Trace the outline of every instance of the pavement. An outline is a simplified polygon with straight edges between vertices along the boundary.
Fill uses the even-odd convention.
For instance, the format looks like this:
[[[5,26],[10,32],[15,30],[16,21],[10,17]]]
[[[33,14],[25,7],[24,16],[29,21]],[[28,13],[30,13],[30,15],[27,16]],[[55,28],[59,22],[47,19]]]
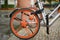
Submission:
[[[51,27],[50,25],[50,30],[49,28],[50,34],[48,36],[46,32],[46,27],[42,26],[41,26],[39,31],[36,36],[35,36],[32,38],[27,40],[60,40],[60,16],[54,23]],[[10,28],[9,24],[10,20],[10,18],[6,15],[11,15],[9,14],[13,11],[0,11],[0,40],[24,40],[22,39],[17,38],[14,34],[11,33],[9,37],[9,34],[6,34],[6,32],[9,33],[11,31]],[[47,13],[51,11],[49,11],[47,12],[46,10]],[[2,35],[3,35],[3,36],[2,37]]]
[[[10,11],[6,10],[0,10],[0,40],[7,40],[9,38],[9,34],[11,30],[10,29],[9,22],[10,24],[10,18],[7,16],[11,14],[9,13],[13,11],[9,10]]]
[[[35,36],[32,38],[27,40],[60,40],[60,18],[57,19],[59,20],[56,20],[54,24],[51,26],[50,25],[49,32],[50,30],[49,34],[50,32],[49,36],[46,32],[46,27],[42,26],[41,26],[39,31],[36,36]],[[16,37],[16,36],[12,34],[12,36],[7,40],[22,40],[24,39],[20,39]]]

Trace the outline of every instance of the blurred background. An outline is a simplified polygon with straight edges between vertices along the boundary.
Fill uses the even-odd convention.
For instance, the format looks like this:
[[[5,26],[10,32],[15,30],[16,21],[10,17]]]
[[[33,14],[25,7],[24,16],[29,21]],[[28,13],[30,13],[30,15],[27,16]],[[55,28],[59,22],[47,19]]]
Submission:
[[[3,8],[7,9],[11,9],[16,7],[20,4],[17,3],[18,0],[0,0],[0,9],[5,9]],[[56,6],[56,5],[60,4],[60,0],[41,0],[44,2],[45,6],[50,6],[48,7],[52,6]]]

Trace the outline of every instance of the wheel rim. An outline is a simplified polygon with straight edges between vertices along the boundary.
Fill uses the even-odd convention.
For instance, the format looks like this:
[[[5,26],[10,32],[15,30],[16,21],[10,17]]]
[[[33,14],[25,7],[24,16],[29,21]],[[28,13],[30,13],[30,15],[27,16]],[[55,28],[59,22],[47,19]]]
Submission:
[[[17,15],[19,15],[19,12],[21,14],[22,12],[25,12],[26,13],[27,11],[28,15],[30,15],[30,13],[31,11],[30,10],[18,10],[17,12],[15,12],[10,21],[10,26],[14,34],[15,34],[17,37],[19,37],[19,38],[25,38],[25,39],[33,37],[37,32],[39,28],[38,26],[39,24],[38,24],[38,20],[37,17],[34,15],[34,19],[33,20],[29,20],[29,16],[26,17],[26,15],[24,13],[22,14],[21,20],[19,19],[16,20],[15,18],[17,17]],[[17,23],[15,21],[19,22],[20,25],[20,27],[17,28],[16,30],[15,27],[14,23]],[[21,23],[22,21],[26,21],[27,24],[25,25],[25,27],[21,27],[23,24],[21,25]],[[32,24],[34,27],[31,27]],[[36,24],[36,26],[34,26]],[[19,28],[20,30],[18,30]],[[23,20],[21,21],[21,20]],[[33,21],[33,20],[35,20]],[[36,21],[34,22],[34,21]],[[34,28],[36,28],[34,29]],[[22,31],[22,30],[24,30]],[[25,31],[23,32],[23,31]],[[21,13],[20,12],[21,12]],[[21,16],[21,15],[20,16]],[[20,20],[20,21],[19,21]],[[20,28],[21,27],[21,28]],[[24,34],[25,33],[25,34]]]

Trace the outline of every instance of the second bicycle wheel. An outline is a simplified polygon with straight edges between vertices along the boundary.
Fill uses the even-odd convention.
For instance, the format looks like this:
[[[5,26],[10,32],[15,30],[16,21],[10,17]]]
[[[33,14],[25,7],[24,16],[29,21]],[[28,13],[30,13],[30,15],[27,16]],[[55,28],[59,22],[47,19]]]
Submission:
[[[39,25],[39,20],[38,16],[34,14],[35,15],[31,15],[32,10],[28,9],[20,9],[15,12],[14,13],[11,18],[10,21],[10,25],[11,29],[15,36],[19,37],[20,38],[27,39],[31,38],[37,34],[39,30],[40,24]]]

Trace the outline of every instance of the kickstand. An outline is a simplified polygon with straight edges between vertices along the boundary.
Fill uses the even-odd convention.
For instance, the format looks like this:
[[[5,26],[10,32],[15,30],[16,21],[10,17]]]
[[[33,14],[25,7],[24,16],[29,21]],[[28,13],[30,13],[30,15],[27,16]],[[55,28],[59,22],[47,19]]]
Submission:
[[[46,15],[46,31],[48,35],[49,33],[49,22],[48,15]]]

